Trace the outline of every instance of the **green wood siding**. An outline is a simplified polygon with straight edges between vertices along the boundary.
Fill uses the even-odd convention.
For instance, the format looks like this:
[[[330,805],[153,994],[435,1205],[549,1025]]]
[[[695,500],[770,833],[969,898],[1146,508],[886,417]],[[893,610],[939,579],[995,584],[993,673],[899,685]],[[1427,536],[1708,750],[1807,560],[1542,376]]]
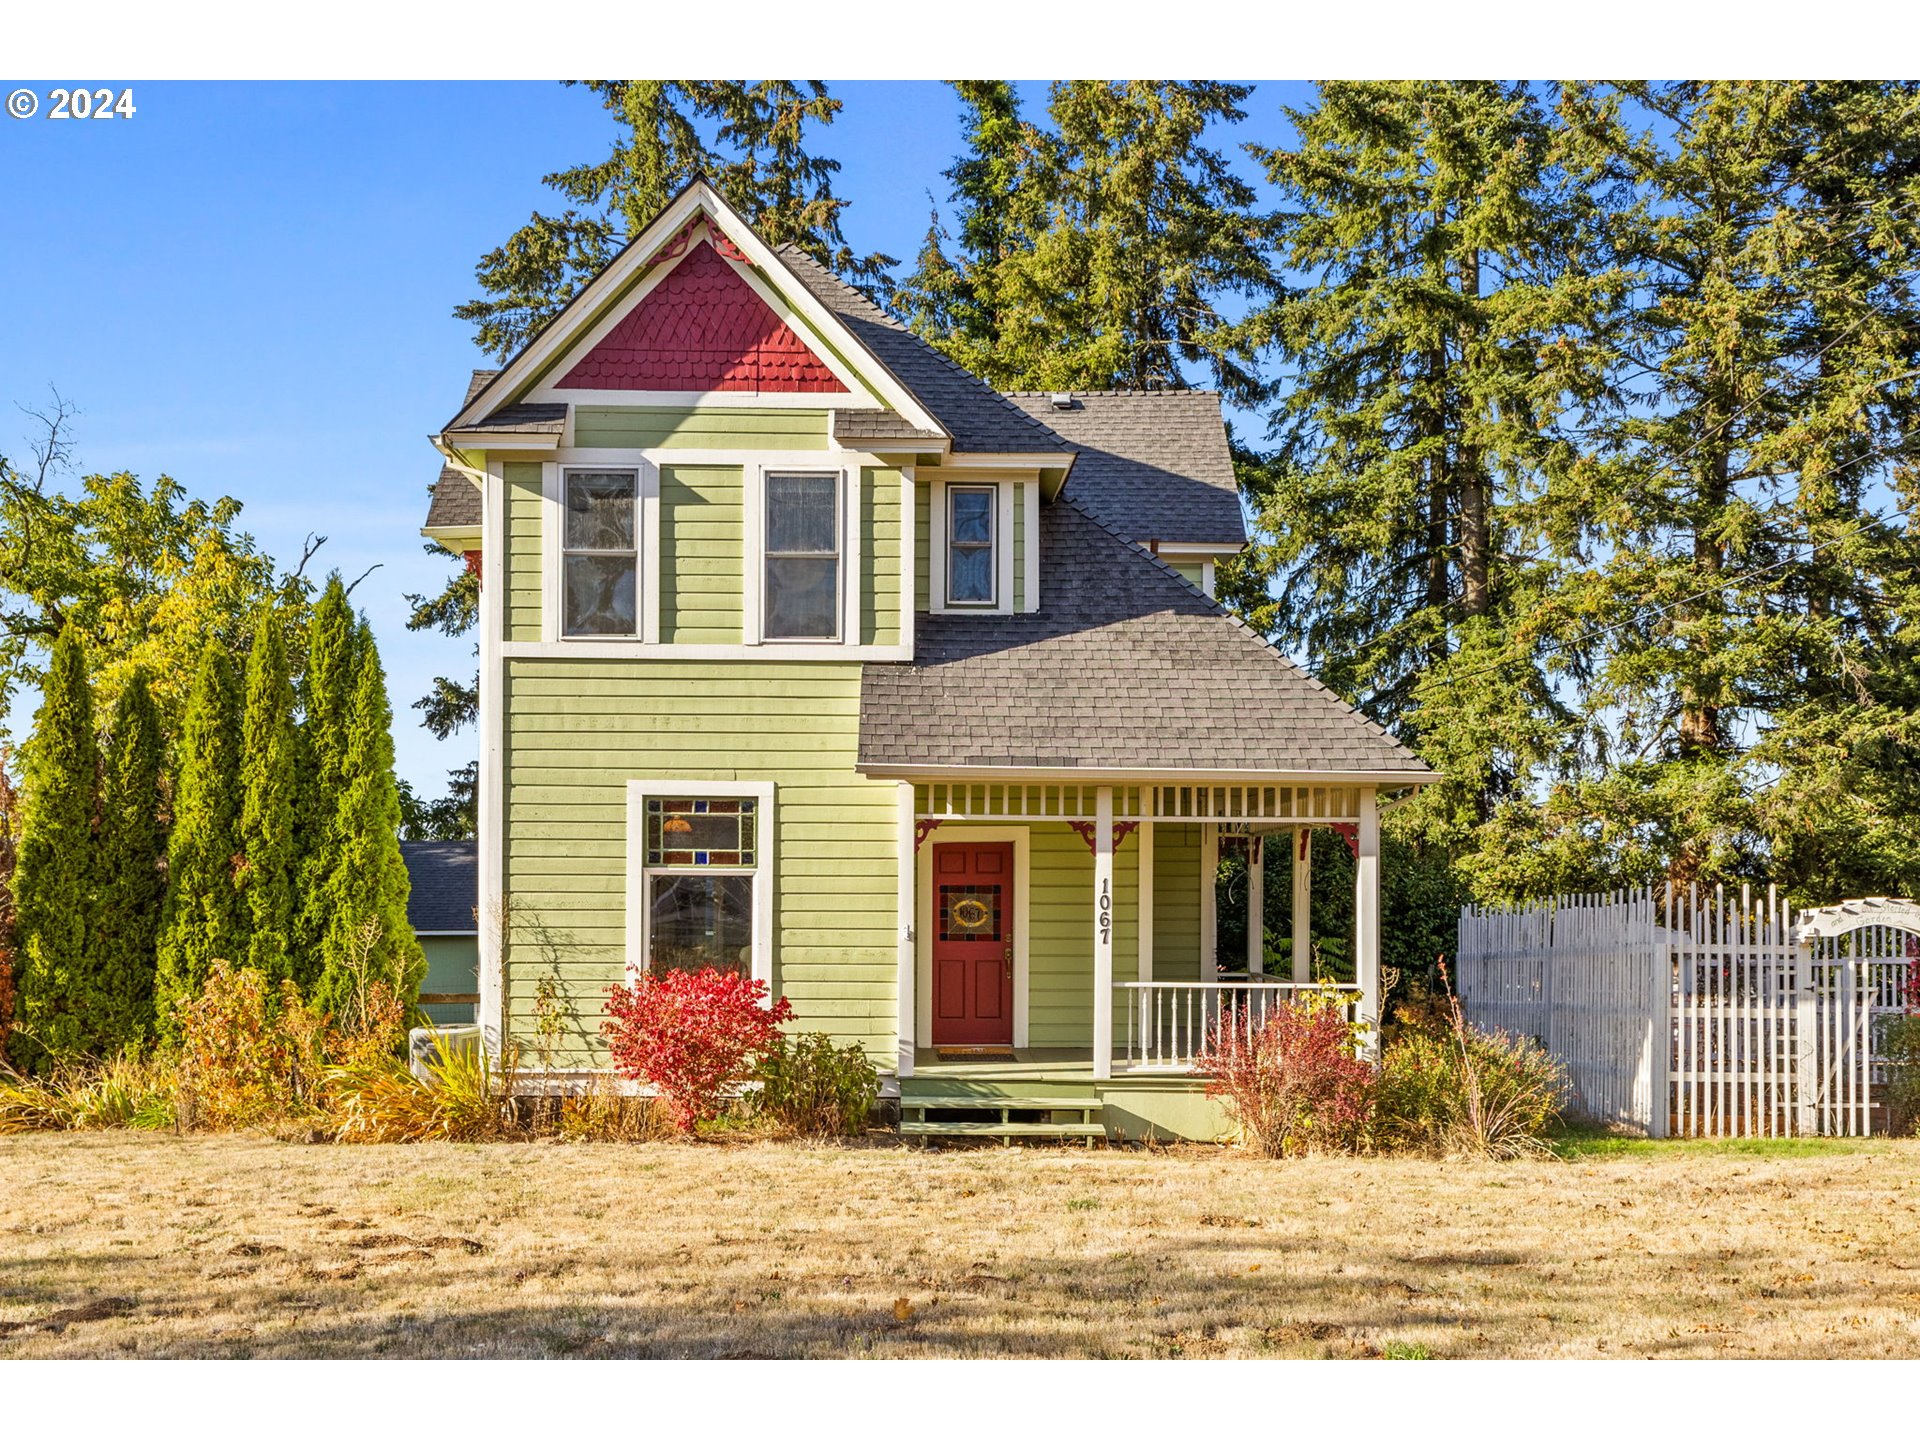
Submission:
[[[1154,973],[1155,980],[1187,980],[1200,978],[1200,829],[1199,825],[1161,824],[1155,826],[1154,881],[1153,891]]]
[[[660,472],[660,638],[667,643],[739,644],[742,636],[743,481],[740,467],[698,467],[663,465]]]
[[[505,639],[512,641],[536,641],[541,638],[542,584],[542,466],[538,463],[515,462],[503,466],[506,488],[506,540]]]
[[[876,1060],[891,1067],[895,1020],[895,786],[855,776],[860,670],[858,663],[697,663],[573,659],[506,662],[506,869],[510,900],[506,967],[510,1028],[527,1045],[535,984],[544,972],[556,976],[575,1017],[564,1064],[590,1064],[603,1058],[597,1032],[604,989],[623,976],[627,878],[625,781],[645,777],[770,780],[776,784],[775,981],[797,1012],[797,1024],[866,1045]]]
[[[868,468],[859,473],[861,556],[861,644],[898,644],[900,637],[900,512],[901,476],[897,470]]]
[[[1062,821],[1030,827],[1028,1041],[1033,1047],[1086,1047],[1092,1044],[1094,891],[1092,855],[1082,838]],[[1131,834],[1114,853],[1115,926],[1113,972],[1116,982],[1137,979],[1138,893],[1138,845]],[[1125,1026],[1124,1005],[1115,1003],[1116,1026]],[[955,826],[955,837],[964,836],[964,826]]]
[[[1025,610],[1025,510],[1024,499],[1025,485],[1017,483],[1013,487],[1012,547],[1013,551],[1013,596],[1012,607],[1017,613]]]
[[[575,408],[575,445],[584,448],[664,448],[825,450],[828,443],[828,413],[821,411],[768,408],[710,408],[706,409],[581,406]]]
[[[932,486],[927,482],[917,480],[915,488],[915,610],[921,614],[929,611],[931,507]]]

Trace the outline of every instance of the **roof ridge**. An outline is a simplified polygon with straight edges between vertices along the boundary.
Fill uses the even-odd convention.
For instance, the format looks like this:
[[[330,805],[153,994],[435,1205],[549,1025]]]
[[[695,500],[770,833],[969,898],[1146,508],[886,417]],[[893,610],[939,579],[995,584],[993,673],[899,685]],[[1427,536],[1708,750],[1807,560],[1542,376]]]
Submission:
[[[1231,624],[1262,650],[1314,689],[1338,704],[1370,731],[1405,749],[1404,743],[1327,686],[1313,674],[1279,649],[1272,640],[1256,631],[1240,616],[1194,585],[1157,554],[1142,548],[1141,543],[1125,535],[1109,522],[1094,514],[1063,490],[1055,503],[1064,503],[1112,538],[1124,544],[1137,555],[1151,563],[1210,607],[1213,613]]]

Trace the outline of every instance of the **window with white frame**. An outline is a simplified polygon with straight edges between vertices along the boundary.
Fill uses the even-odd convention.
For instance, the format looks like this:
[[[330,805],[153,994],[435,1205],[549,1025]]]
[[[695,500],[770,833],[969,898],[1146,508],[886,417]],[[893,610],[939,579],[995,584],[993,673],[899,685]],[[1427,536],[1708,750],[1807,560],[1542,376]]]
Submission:
[[[993,485],[951,485],[946,486],[947,516],[946,604],[954,606],[996,606],[998,599],[998,566],[996,554],[996,521],[998,506],[998,487]]]
[[[643,903],[647,907],[645,967],[650,971],[714,969],[743,976],[753,975],[759,874],[761,803],[752,796],[700,797],[665,794],[645,797]]]
[[[840,637],[843,583],[842,479],[838,472],[811,473],[774,471],[766,476],[762,638],[769,640],[836,640]]]
[[[633,470],[568,470],[563,474],[562,593],[562,634],[570,637],[635,636],[639,629],[639,475]]]

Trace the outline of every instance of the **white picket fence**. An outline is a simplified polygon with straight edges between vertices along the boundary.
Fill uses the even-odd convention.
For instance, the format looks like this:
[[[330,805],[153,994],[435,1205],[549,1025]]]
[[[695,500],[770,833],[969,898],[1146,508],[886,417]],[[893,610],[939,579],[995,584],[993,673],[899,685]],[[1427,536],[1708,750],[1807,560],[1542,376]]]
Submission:
[[[1875,1051],[1882,1018],[1901,1009],[1920,950],[1920,904],[1875,898],[1794,914],[1775,894],[1643,890],[1569,897],[1511,909],[1469,909],[1461,914],[1455,978],[1463,1009],[1472,1022],[1534,1037],[1568,1069],[1572,1108],[1587,1118],[1658,1136],[1863,1135],[1876,1127],[1886,1063]]]

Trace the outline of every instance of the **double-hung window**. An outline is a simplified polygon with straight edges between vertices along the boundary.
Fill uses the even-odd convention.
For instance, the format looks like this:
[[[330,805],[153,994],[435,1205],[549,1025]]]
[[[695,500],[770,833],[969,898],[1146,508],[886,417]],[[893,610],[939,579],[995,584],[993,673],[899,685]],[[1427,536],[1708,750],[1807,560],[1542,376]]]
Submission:
[[[636,636],[639,629],[638,578],[638,474],[631,470],[568,470],[563,475],[562,633],[567,636]]]
[[[947,485],[947,605],[957,606],[977,605],[991,607],[997,604],[996,516],[999,493],[994,485]]]
[[[762,638],[769,640],[837,640],[840,636],[843,588],[843,536],[842,479],[838,473],[774,472],[766,476]]]
[[[714,969],[743,976],[752,976],[756,925],[756,885],[763,883],[760,874],[762,803],[756,796],[703,797],[662,794],[644,797],[644,859],[642,904],[646,905],[646,968],[651,971]]]

